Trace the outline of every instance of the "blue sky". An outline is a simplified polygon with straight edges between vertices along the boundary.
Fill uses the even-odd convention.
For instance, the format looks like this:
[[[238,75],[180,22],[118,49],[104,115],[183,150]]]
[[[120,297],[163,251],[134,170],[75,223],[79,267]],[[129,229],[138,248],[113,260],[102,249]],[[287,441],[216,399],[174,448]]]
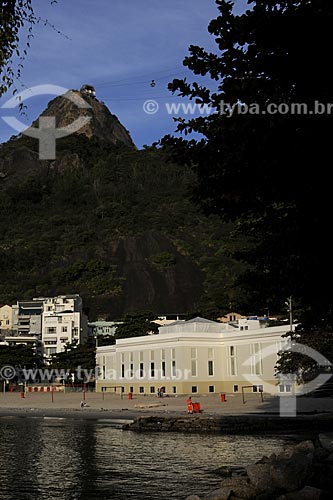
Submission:
[[[167,89],[167,85],[172,79],[187,76],[190,81],[198,79],[181,65],[190,44],[202,46],[215,52],[216,46],[214,40],[207,31],[208,22],[218,15],[218,11],[214,0],[128,0],[60,0],[51,6],[49,0],[33,0],[36,15],[48,20],[62,34],[41,22],[34,29],[34,35],[22,74],[22,87],[18,83],[18,90],[39,85],[52,84],[67,88],[79,89],[85,82],[95,86],[98,99],[104,102],[130,132],[134,141],[139,148],[144,144],[150,144],[175,129],[175,124],[165,108],[165,103],[178,102]],[[38,116],[53,96],[44,95],[27,99],[27,117],[19,117],[27,126]],[[151,99],[159,103],[159,111],[154,114],[146,114],[142,108],[145,101]],[[0,119],[0,143],[16,133]],[[9,113],[1,107],[12,96],[10,92],[0,99],[0,117]],[[247,0],[235,0],[235,10],[242,11]],[[149,85],[153,78],[157,85],[153,88]]]

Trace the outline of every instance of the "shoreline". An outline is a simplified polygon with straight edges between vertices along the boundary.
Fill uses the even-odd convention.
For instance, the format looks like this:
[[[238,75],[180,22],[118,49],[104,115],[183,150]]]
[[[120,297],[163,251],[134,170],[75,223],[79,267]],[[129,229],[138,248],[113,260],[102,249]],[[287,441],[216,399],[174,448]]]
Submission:
[[[104,423],[124,431],[145,432],[168,432],[228,435],[261,434],[311,434],[330,431],[333,427],[333,412],[298,415],[292,418],[280,416],[276,414],[269,413],[233,415],[192,415],[180,414],[176,412],[164,414],[147,410],[143,412],[139,411],[99,410],[87,408],[73,409],[27,408],[0,408],[0,423],[8,419],[25,418],[30,418],[64,420],[89,420]]]
[[[228,395],[227,401],[222,403],[218,395],[207,396],[199,394],[196,398],[201,402],[201,412],[196,414],[187,414],[186,396],[160,398],[136,395],[131,399],[114,395],[103,396],[99,393],[57,393],[53,396],[46,393],[27,393],[23,399],[19,393],[0,393],[0,419],[9,418],[43,418],[103,420],[120,426],[125,430],[132,430],[138,432],[182,432],[223,433],[282,432],[312,431],[319,432],[333,426],[333,398],[297,398],[297,415],[293,417],[281,417],[279,413],[279,398],[267,396],[262,404],[255,395],[249,395],[245,405],[240,397]],[[82,408],[80,403],[84,400],[86,407]]]

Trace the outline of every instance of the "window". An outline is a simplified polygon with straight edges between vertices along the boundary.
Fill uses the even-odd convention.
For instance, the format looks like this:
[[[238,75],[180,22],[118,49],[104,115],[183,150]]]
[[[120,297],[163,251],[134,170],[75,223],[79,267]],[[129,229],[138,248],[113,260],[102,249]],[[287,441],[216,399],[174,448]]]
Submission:
[[[194,377],[198,376],[197,375],[197,349],[195,348],[191,348],[191,375]]]
[[[214,393],[215,391],[215,387],[213,386],[209,386],[209,393]]]
[[[208,363],[208,374],[209,376],[213,376],[214,374],[214,365],[212,360],[209,360]]]
[[[101,357],[102,365],[102,379],[106,380],[106,357],[104,356]]]
[[[121,364],[121,378],[124,378],[125,376],[125,365],[123,364]]]
[[[175,394],[177,393],[177,389],[176,386],[172,386],[172,393]]]
[[[129,391],[131,393],[135,392],[134,391],[134,387],[132,386],[130,386]]]
[[[192,391],[190,392],[194,393],[197,393],[197,386],[192,386]]]
[[[262,364],[261,349],[261,345],[258,343],[254,343],[256,344],[252,344],[252,366],[253,374],[258,375],[262,375]]]
[[[134,366],[132,362],[130,365],[130,378],[133,378],[134,376]],[[131,390],[130,392],[132,392]]]
[[[156,363],[152,362],[150,364],[150,376],[151,378],[155,377],[155,364]]]
[[[228,355],[229,353],[228,366],[229,370],[229,374],[230,376],[234,376],[238,373],[237,372],[236,351],[235,346],[229,346]]]
[[[139,387],[139,393],[142,393],[140,394],[144,393],[144,387],[140,386],[142,387]]]
[[[140,378],[143,378],[144,376],[144,364],[142,363],[140,363],[139,368],[139,374]]]
[[[254,393],[261,392],[263,392],[263,385],[253,385],[252,389]]]
[[[279,387],[279,392],[282,393],[291,393],[292,389],[292,386],[288,384],[280,384]]]
[[[176,362],[174,359],[172,362],[172,376],[175,377],[176,375]]]
[[[63,326],[62,328],[62,332],[65,333],[67,333],[67,326]]]
[[[46,329],[46,333],[49,334],[56,334],[56,327],[49,327]]]
[[[161,366],[161,370],[162,374],[161,372],[162,377],[165,377],[166,375],[166,362],[164,361],[162,361]]]
[[[238,393],[239,391],[239,386],[238,385],[234,385],[233,387],[233,391],[234,393]]]
[[[150,387],[150,392],[151,394],[155,393],[155,387],[153,386]]]

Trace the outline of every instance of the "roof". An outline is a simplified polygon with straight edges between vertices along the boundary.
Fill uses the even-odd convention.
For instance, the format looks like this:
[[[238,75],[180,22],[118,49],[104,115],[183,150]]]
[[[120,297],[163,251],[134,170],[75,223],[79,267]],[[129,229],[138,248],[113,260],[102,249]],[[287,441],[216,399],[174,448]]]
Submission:
[[[218,322],[212,321],[204,318],[198,317],[196,317],[192,319],[185,322],[186,323],[206,323],[215,324]]]
[[[223,333],[221,332],[227,328],[221,323],[213,321],[200,317],[196,317],[192,319],[187,321],[179,321],[168,325],[162,326],[158,329],[160,334],[167,334],[169,333],[177,335],[187,332],[188,333],[195,333],[195,332],[203,334],[214,333]]]

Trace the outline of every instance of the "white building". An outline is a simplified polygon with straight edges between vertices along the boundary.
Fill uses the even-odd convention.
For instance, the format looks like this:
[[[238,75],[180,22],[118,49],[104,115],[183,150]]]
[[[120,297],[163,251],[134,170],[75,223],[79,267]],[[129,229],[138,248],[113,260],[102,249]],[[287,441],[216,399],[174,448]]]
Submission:
[[[78,295],[64,295],[55,297],[33,299],[37,301],[43,300],[42,327],[42,341],[44,345],[44,354],[48,357],[53,354],[64,351],[65,345],[76,341],[81,344],[87,337],[87,319],[82,310],[82,298]]]
[[[167,394],[177,394],[233,392],[241,392],[243,387],[250,386],[249,390],[256,392],[262,391],[270,393],[289,392],[293,389],[290,385],[281,385],[275,376],[275,367],[278,352],[286,341],[282,336],[289,331],[288,325],[263,328],[258,320],[241,319],[231,324],[214,322],[201,318],[196,318],[189,321],[176,322],[171,325],[159,327],[159,335],[153,335],[117,340],[115,345],[99,347],[97,351],[97,364],[99,368],[99,376],[96,386],[96,391],[121,385],[124,391],[140,394],[155,394],[160,387],[164,387]]]
[[[3,333],[7,333],[11,331],[12,327],[12,307],[6,304],[1,306],[0,307],[0,334]]]
[[[88,334],[90,337],[94,337],[110,335],[114,335],[116,331],[117,325],[121,324],[119,322],[99,320],[97,321],[88,323]]]

